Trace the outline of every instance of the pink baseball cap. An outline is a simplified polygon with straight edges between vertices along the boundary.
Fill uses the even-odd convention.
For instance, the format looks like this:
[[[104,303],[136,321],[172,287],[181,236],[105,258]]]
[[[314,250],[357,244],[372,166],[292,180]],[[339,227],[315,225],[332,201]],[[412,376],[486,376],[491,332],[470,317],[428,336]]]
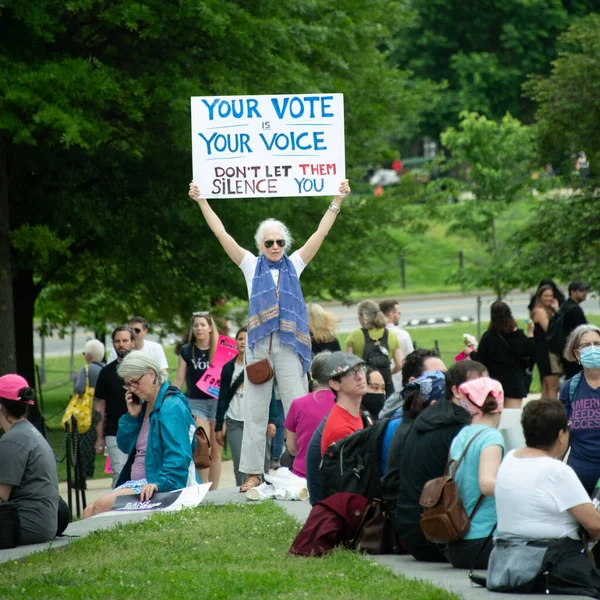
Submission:
[[[8,374],[0,377],[0,399],[3,399],[11,401],[20,401],[34,406],[34,394],[27,381],[19,375],[15,374]]]

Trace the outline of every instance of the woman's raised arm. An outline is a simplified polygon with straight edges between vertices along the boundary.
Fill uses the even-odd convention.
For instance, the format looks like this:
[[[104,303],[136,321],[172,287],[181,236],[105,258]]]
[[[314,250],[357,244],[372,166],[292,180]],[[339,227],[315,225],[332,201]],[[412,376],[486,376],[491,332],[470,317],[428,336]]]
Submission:
[[[303,247],[299,249],[300,256],[305,266],[313,259],[331,228],[336,219],[337,215],[340,211],[340,207],[343,201],[344,197],[350,193],[350,189],[348,180],[344,180],[340,185],[338,196],[334,197],[325,214],[321,220],[317,230],[307,241]]]
[[[200,190],[196,184],[192,181],[189,188],[189,195],[193,200],[197,202],[208,225],[219,241],[227,254],[232,261],[239,266],[247,251],[241,247],[239,245],[230,234],[227,233],[222,222],[210,206],[205,198],[200,198]]]

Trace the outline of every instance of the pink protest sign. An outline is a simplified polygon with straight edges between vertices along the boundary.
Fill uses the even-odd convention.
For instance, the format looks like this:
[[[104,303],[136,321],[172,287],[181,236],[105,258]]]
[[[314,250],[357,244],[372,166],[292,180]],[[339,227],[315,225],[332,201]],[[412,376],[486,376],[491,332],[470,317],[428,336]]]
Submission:
[[[218,399],[220,385],[221,373],[223,366],[237,356],[238,352],[236,348],[236,343],[234,339],[229,337],[220,335],[218,339],[216,351],[210,366],[196,384],[199,389]]]

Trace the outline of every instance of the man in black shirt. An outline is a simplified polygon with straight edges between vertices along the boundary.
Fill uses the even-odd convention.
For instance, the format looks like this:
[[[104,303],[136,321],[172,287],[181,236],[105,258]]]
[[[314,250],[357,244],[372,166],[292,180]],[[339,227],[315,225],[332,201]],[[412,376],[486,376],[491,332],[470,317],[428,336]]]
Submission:
[[[94,405],[95,409],[102,417],[97,426],[97,435],[96,452],[103,454],[106,450],[109,456],[113,473],[113,488],[127,459],[127,455],[120,451],[117,446],[116,439],[119,419],[127,410],[123,382],[117,373],[117,369],[124,357],[134,349],[135,343],[135,333],[128,326],[116,327],[112,334],[113,345],[118,358],[103,368],[100,372],[96,383]]]
[[[568,287],[569,297],[560,309],[564,313],[563,322],[563,330],[567,338],[574,329],[579,326],[587,323],[585,315],[580,305],[587,297],[588,286],[580,281],[572,281]],[[568,379],[572,377],[582,369],[581,365],[575,362],[565,361],[564,360],[565,370],[565,377]]]

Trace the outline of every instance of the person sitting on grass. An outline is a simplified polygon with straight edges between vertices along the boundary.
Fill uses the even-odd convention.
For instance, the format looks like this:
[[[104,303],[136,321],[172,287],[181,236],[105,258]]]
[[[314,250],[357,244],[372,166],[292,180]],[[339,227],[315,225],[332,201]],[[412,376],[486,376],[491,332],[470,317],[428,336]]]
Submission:
[[[84,519],[111,509],[118,495],[139,495],[142,502],[150,500],[155,492],[169,492],[194,484],[196,480],[193,458],[193,450],[195,426],[190,407],[186,398],[179,389],[169,385],[155,358],[143,352],[136,352],[126,356],[118,368],[118,374],[123,380],[126,391],[127,413],[120,418],[117,436],[117,443],[120,449],[129,456],[128,460],[119,477],[115,490],[87,506],[83,514]]]
[[[34,404],[34,391],[23,377],[15,374],[8,374],[0,377],[0,427],[5,433],[0,439],[0,502],[12,501],[17,505],[20,521],[20,544],[32,544],[50,541],[58,534],[62,533],[68,522],[58,531],[58,515],[59,499],[57,469],[52,449],[40,433],[26,418],[27,407]]]

